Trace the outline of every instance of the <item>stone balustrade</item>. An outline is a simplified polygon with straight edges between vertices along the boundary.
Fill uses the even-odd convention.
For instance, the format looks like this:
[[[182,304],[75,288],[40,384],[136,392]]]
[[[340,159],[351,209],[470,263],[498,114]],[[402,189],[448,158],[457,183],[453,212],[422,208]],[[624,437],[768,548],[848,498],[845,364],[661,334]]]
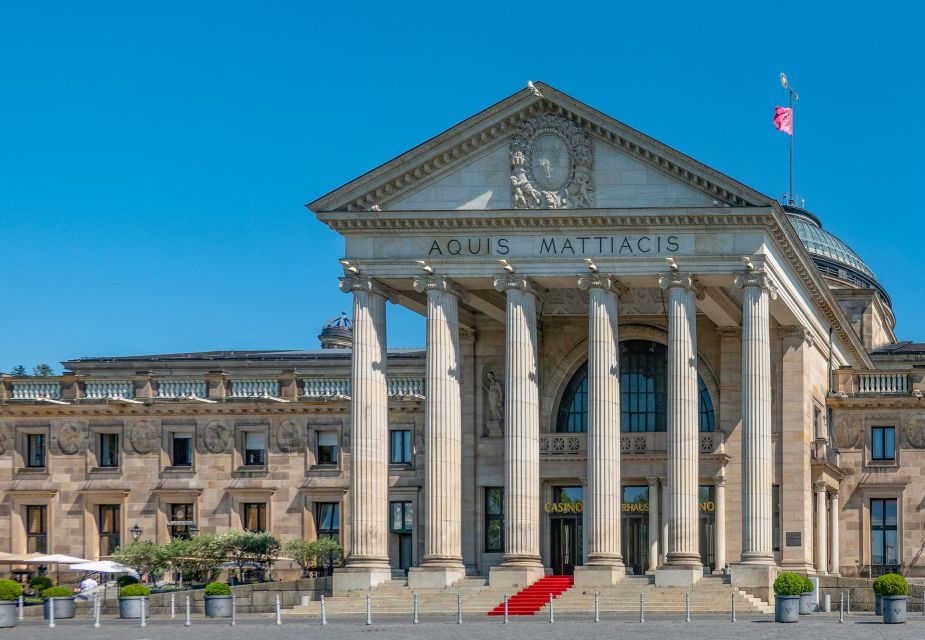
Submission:
[[[304,390],[303,397],[314,398],[346,397],[350,397],[351,393],[351,388],[350,379],[346,377],[341,378],[339,377],[335,378],[309,378],[303,379]]]
[[[407,397],[424,398],[425,394],[425,383],[424,378],[412,377],[402,377],[392,378],[390,377],[387,383],[389,397]]]
[[[156,398],[172,399],[188,397],[203,398],[208,398],[208,384],[206,380],[202,379],[165,379],[157,381]]]
[[[44,399],[61,400],[61,383],[57,381],[13,380],[11,383],[11,398],[14,400],[40,400]]]
[[[134,399],[134,385],[132,381],[124,380],[90,380],[84,383],[84,398],[92,400],[123,399]]]
[[[864,372],[856,374],[857,395],[905,395],[910,393],[909,376],[907,372],[884,372]]]
[[[583,458],[587,456],[587,435],[584,433],[558,433],[554,434],[541,434],[539,440],[539,448],[541,456],[566,457]]]
[[[272,397],[276,398],[280,397],[280,382],[276,379],[254,378],[235,378],[230,380],[230,397],[235,398],[249,398]]]

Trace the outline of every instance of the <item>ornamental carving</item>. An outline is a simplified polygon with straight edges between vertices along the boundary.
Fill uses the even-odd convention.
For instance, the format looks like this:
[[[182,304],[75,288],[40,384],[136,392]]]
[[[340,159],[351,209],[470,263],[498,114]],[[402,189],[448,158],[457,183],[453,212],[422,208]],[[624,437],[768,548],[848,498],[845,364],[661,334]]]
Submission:
[[[4,425],[0,425],[0,456],[4,455],[10,448],[10,438],[7,433]]]
[[[132,427],[130,433],[130,441],[135,452],[139,454],[148,454],[152,452],[160,446],[160,438],[158,428],[149,422],[143,420],[135,423]]]
[[[553,114],[542,114],[524,122],[516,132],[511,143],[512,187],[512,208],[517,209],[559,209],[592,208],[594,201],[593,166],[593,146],[589,134],[583,129],[567,119]]]
[[[855,448],[859,445],[862,431],[860,420],[856,416],[848,414],[849,415],[842,415],[836,423],[835,435],[838,447],[842,449],[851,449]]]
[[[203,444],[209,453],[217,454],[226,453],[231,439],[231,431],[229,427],[217,421],[212,421],[204,429],[202,438]]]
[[[301,425],[296,421],[291,419],[287,419],[280,423],[277,428],[276,433],[277,445],[282,452],[290,453],[295,452],[301,449],[305,446],[305,432]]]
[[[82,451],[86,445],[86,434],[79,424],[72,422],[65,422],[58,431],[56,440],[60,452],[65,455],[73,455]]]
[[[482,436],[487,437],[494,435],[503,436],[504,428],[504,396],[503,375],[500,368],[495,363],[489,362],[483,368],[482,376],[483,398],[483,410],[484,414]]]
[[[916,413],[909,418],[906,429],[906,438],[910,447],[921,449],[925,447],[925,413]]]

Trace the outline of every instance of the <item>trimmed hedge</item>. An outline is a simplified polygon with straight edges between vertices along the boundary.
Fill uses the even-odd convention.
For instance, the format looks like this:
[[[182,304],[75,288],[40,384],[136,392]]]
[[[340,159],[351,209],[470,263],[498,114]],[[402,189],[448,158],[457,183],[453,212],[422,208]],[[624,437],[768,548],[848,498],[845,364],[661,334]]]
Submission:
[[[6,579],[0,579],[0,601],[10,601],[17,600],[22,595],[23,591],[22,585],[12,580]]]
[[[119,587],[124,587],[133,584],[139,584],[139,579],[133,576],[129,575],[120,575],[117,579],[117,583]]]
[[[149,589],[143,585],[135,583],[137,584],[130,584],[122,588],[120,592],[120,597],[137,597],[139,596],[146,597],[150,595],[150,589]]]
[[[56,598],[73,597],[75,594],[71,590],[66,587],[60,586],[52,586],[42,591],[41,594],[43,598]]]
[[[228,596],[232,594],[231,588],[227,583],[221,582],[212,582],[205,586],[204,595],[209,596]]]
[[[44,590],[53,586],[53,581],[46,576],[35,576],[29,580],[29,586],[33,589],[40,592],[44,591]]]
[[[889,573],[881,577],[882,581],[880,587],[881,589],[880,594],[883,596],[905,596],[909,594],[908,584],[903,576],[895,573]]]
[[[807,577],[802,577],[803,583],[803,593],[810,593],[814,591],[814,586],[811,580]]]
[[[775,594],[785,596],[790,596],[799,595],[803,592],[804,582],[803,577],[791,572],[782,572],[775,580],[773,586]]]

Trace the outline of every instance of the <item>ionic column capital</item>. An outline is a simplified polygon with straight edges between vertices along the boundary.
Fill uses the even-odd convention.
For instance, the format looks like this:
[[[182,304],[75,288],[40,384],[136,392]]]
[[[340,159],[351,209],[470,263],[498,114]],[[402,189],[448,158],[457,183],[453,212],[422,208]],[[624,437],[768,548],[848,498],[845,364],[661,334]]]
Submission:
[[[446,276],[429,274],[415,277],[412,285],[415,291],[419,293],[434,291],[454,295],[458,298],[464,301],[468,298],[468,292]]]
[[[494,287],[497,292],[505,293],[510,290],[515,290],[531,294],[538,297],[542,294],[543,290],[531,279],[525,276],[511,273],[506,273],[495,276],[494,281]]]
[[[755,270],[751,269],[746,271],[738,273],[735,277],[734,282],[734,286],[738,288],[756,287],[767,292],[771,299],[776,299],[778,290],[776,285],[767,273],[763,270]]]
[[[398,293],[394,290],[371,277],[359,274],[351,274],[339,278],[339,287],[343,293],[368,293],[378,295],[392,301],[397,299]]]
[[[839,498],[839,490],[833,490],[829,492],[829,496],[830,500],[838,500]]]
[[[814,488],[817,493],[820,492],[826,492],[827,490],[827,484],[823,481],[818,481],[814,483]]]
[[[705,295],[703,288],[692,273],[672,271],[671,272],[659,274],[658,279],[659,287],[663,289],[680,288],[691,291],[695,294],[696,298],[702,300]]]
[[[622,298],[630,289],[621,283],[612,275],[593,273],[587,274],[583,274],[578,277],[578,287],[583,290],[600,289],[613,292],[617,294],[618,298]]]
[[[713,476],[714,485],[719,488],[725,487],[726,482],[726,478],[723,473],[719,473]]]

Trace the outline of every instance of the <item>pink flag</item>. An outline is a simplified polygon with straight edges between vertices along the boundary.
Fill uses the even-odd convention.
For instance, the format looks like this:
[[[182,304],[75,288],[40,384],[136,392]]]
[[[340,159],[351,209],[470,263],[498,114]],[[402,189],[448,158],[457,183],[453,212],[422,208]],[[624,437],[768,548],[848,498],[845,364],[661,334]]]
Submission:
[[[792,136],[793,134],[793,112],[792,108],[777,106],[775,109],[775,114],[773,122],[777,130],[782,131]]]

